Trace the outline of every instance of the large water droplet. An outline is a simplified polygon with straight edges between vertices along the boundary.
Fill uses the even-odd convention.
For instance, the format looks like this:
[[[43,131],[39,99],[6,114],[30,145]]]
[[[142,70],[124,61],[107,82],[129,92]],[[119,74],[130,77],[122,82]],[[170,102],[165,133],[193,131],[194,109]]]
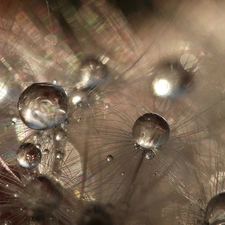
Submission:
[[[67,117],[68,113],[68,97],[66,93],[62,87],[55,85],[51,83],[35,83],[24,90],[19,99],[18,104],[18,108],[20,117],[24,124],[29,127],[33,129],[40,130],[49,129],[58,125],[64,121]]]
[[[146,113],[140,117],[136,120],[133,126],[133,136],[137,144],[144,148],[157,148],[163,145],[167,142],[169,138],[170,130],[169,126],[166,120],[161,116],[157,114],[153,113]]]
[[[53,183],[53,182],[46,177],[44,176],[40,176],[32,180],[26,185],[22,194],[21,199],[24,204],[28,209],[32,210],[34,215],[39,214],[37,215],[44,213],[50,213],[59,208],[63,199],[63,196],[61,192],[61,186],[58,184]]]
[[[35,167],[40,163],[42,155],[40,149],[35,146],[34,144],[30,143],[25,143],[20,146],[20,147],[17,154],[17,160],[22,167],[27,168],[31,168]]]
[[[182,65],[178,62],[174,62],[172,63],[169,62],[161,64],[154,70],[156,70],[153,76],[155,77],[152,84],[153,86],[154,93],[158,96],[163,97],[173,97],[171,98],[179,97],[191,84],[193,80],[193,76],[192,72],[188,71],[186,71]]]
[[[80,69],[79,80],[77,86],[78,89],[90,89],[94,88],[102,83],[106,80],[107,74],[107,67],[101,62],[93,58],[88,58],[82,62]]]
[[[213,225],[225,224],[225,192],[223,192],[213,197],[209,202],[206,209],[205,220],[206,224]]]

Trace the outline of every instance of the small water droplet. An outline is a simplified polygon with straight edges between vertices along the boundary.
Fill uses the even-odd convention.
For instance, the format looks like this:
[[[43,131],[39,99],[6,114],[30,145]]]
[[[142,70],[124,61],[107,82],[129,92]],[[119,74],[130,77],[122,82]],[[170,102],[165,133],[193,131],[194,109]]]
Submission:
[[[18,118],[14,117],[13,119],[12,117],[12,125],[14,125],[18,122]]]
[[[58,41],[56,36],[52,34],[49,34],[45,36],[44,40],[48,43],[54,46],[56,45]]]
[[[40,163],[42,155],[40,149],[35,146],[34,144],[30,143],[25,143],[21,145],[17,153],[17,160],[22,167],[27,168],[31,168],[35,167]]]
[[[41,144],[36,144],[36,147],[39,149],[41,149]]]
[[[79,80],[77,86],[78,89],[86,89],[84,88],[92,89],[97,86],[105,82],[107,75],[107,66],[102,63],[102,62],[97,60],[93,58],[86,58],[81,64],[80,69]]]
[[[150,160],[154,158],[155,157],[155,153],[154,152],[150,150],[151,151],[146,152],[145,158],[148,160]]]
[[[108,103],[105,104],[105,109],[109,109],[110,108],[110,104]]]
[[[123,176],[126,174],[123,172],[120,174]]]
[[[49,150],[48,149],[44,149],[43,152],[43,154],[47,155],[48,153],[49,155]]]
[[[53,80],[53,82],[52,83],[56,85],[57,84],[57,80]]]
[[[112,162],[114,158],[113,157],[112,155],[108,155],[106,158],[108,162]]]
[[[16,192],[14,195],[15,198],[18,198],[19,196],[18,192],[17,194]]]
[[[55,134],[55,140],[58,141],[64,141],[65,140],[67,136],[66,132],[62,129],[58,129],[56,133]]]
[[[58,151],[55,156],[57,160],[58,158],[59,160],[64,158],[64,153],[62,151]]]
[[[138,118],[135,122],[133,126],[133,136],[137,144],[144,148],[148,148],[146,149],[153,148],[157,148],[163,145],[167,142],[169,138],[170,130],[169,126],[166,120],[161,116],[157,114],[153,113],[146,113]]]
[[[40,130],[49,129],[54,127],[58,125],[64,121],[67,117],[68,113],[68,97],[66,93],[62,87],[55,85],[51,83],[34,83],[23,91],[23,92],[19,98],[18,105],[19,114],[21,119],[25,125],[33,129]]]

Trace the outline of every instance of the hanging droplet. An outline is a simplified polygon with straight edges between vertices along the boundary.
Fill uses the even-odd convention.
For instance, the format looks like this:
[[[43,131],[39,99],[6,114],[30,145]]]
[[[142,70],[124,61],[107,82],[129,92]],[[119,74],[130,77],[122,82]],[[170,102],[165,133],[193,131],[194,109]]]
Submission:
[[[30,143],[25,143],[20,146],[20,147],[17,154],[17,160],[22,167],[27,168],[32,168],[37,166],[41,161],[42,155],[40,149],[35,146],[34,144]]]
[[[87,58],[87,59],[83,61],[80,68],[79,79],[77,86],[77,89],[92,89],[101,84],[104,83],[107,77],[107,67],[102,62],[97,60],[93,58]]]
[[[225,209],[225,192],[222,192],[212,198],[209,202],[206,209],[205,219],[205,223],[210,225],[225,224],[225,213],[224,215]]]
[[[21,119],[25,125],[33,129],[40,130],[49,129],[54,127],[58,125],[64,121],[67,117],[68,113],[68,97],[66,93],[62,87],[55,85],[51,83],[35,83],[25,89],[19,98],[18,105],[19,114]]]
[[[153,113],[146,113],[137,119],[133,126],[133,137],[138,145],[139,145],[144,148],[151,149],[157,148],[163,145],[167,142],[169,138],[170,130],[169,126],[166,120],[161,116],[157,114]]]
[[[21,196],[21,200],[26,207],[30,210],[32,210],[34,215],[37,213],[39,215],[45,213],[46,215],[50,213],[59,208],[63,199],[63,196],[61,192],[61,187],[58,183],[54,183],[46,177],[44,176],[39,176],[29,182],[25,187]]]
[[[147,160],[150,160],[154,158],[155,157],[155,153],[151,150],[149,151],[147,151],[145,157]]]
[[[81,90],[76,90],[70,95],[73,97],[71,97],[73,105],[74,105],[78,108],[86,108],[88,105],[88,97],[87,93]]]
[[[184,67],[179,62],[175,62],[171,63],[172,62],[161,63],[157,68],[156,66],[154,74],[154,79],[152,83],[154,92],[154,94],[160,97],[169,97],[173,98],[178,97],[182,94],[183,94],[186,89],[190,86],[193,80],[193,73],[184,69]]]
[[[64,158],[64,153],[61,151],[57,151],[55,156],[56,158],[56,159],[60,160]]]
[[[64,141],[65,140],[67,136],[66,132],[62,129],[58,129],[55,134],[55,140],[58,141]]]
[[[114,159],[112,155],[108,155],[106,158],[108,162],[114,161],[112,160]]]

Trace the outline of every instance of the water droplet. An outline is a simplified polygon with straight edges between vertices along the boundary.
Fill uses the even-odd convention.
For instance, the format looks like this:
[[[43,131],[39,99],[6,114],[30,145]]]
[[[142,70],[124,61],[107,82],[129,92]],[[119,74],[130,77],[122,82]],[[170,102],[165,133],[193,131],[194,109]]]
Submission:
[[[33,210],[34,214],[36,212],[39,214],[45,213],[49,213],[59,208],[61,203],[63,199],[63,196],[61,192],[61,187],[58,183],[54,183],[46,177],[44,176],[39,176],[29,182],[24,188],[24,190],[21,196],[21,200],[26,207],[30,210]]]
[[[110,108],[110,104],[108,103],[105,104],[105,109],[109,109]]]
[[[44,149],[43,152],[43,154],[47,155],[48,153],[49,155],[49,150],[48,149]]]
[[[53,82],[52,83],[56,85],[57,84],[57,80],[53,80]]]
[[[101,62],[93,58],[86,58],[82,63],[80,69],[79,80],[77,86],[78,89],[90,89],[94,88],[99,85],[105,82],[107,75],[107,67]]]
[[[76,107],[80,108],[84,108],[88,106],[88,102],[87,97],[88,99],[87,93],[81,90],[76,90],[72,93],[71,97],[72,95],[72,102]]]
[[[170,97],[174,98],[175,97],[179,97],[191,84],[193,80],[193,74],[190,72],[185,70],[181,63],[177,62],[164,62],[157,67],[153,76],[155,77],[152,84],[153,86],[154,93],[158,96],[163,97]]]
[[[225,223],[225,216],[223,212],[225,211],[225,192],[222,192],[212,198],[209,202],[206,208],[205,219],[208,225],[209,224],[221,224]],[[220,222],[220,223],[217,222],[221,221]],[[202,203],[202,200],[201,201]]]
[[[145,158],[148,160],[150,160],[154,158],[155,157],[155,153],[154,152],[150,150],[151,151],[146,152]]]
[[[59,160],[64,158],[64,153],[61,151],[57,151],[55,156],[57,160],[58,158]]]
[[[120,174],[123,176],[126,174],[123,172]]]
[[[33,129],[40,130],[49,129],[54,127],[58,125],[64,121],[67,117],[68,113],[68,97],[66,93],[63,88],[55,85],[51,83],[35,83],[25,89],[19,98],[18,105],[19,114],[21,119],[25,125]]]
[[[17,123],[18,119],[19,118],[14,117],[13,119],[12,117],[12,125],[15,125]]]
[[[65,140],[67,136],[66,132],[62,129],[58,129],[56,133],[55,134],[55,140],[58,141],[64,141]]]
[[[153,113],[146,113],[137,119],[134,124],[133,129],[133,137],[138,145],[142,146],[141,147],[149,149],[150,148],[157,148],[163,145],[167,142],[169,138],[170,130],[169,126],[166,120],[161,116],[157,114]]]
[[[114,159],[112,155],[108,155],[106,158],[108,162],[114,161],[112,160]]]
[[[19,196],[18,192],[17,194],[16,192],[14,195],[15,198],[18,198]]]
[[[54,46],[57,44],[57,40],[58,41],[56,36],[52,34],[47,34],[49,35],[46,35],[44,39],[45,39],[46,42]]]
[[[36,147],[40,149],[41,149],[41,144],[36,144]]]
[[[35,146],[34,144],[30,143],[24,143],[26,144],[22,144],[19,149],[17,155],[17,160],[22,167],[27,168],[31,168],[35,167],[40,163],[42,155],[40,149]]]

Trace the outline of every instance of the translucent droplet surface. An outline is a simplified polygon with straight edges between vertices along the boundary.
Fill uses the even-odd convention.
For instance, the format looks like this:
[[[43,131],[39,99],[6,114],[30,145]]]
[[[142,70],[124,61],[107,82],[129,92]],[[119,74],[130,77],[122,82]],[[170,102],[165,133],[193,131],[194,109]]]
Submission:
[[[112,160],[114,159],[112,155],[108,155],[106,158],[108,162],[114,161]]]
[[[223,192],[213,197],[209,202],[206,209],[205,219],[205,223],[210,225],[225,224],[225,192]]]
[[[41,161],[42,155],[40,149],[35,146],[34,144],[30,143],[25,143],[20,146],[20,147],[17,154],[17,160],[19,163],[19,165],[25,168],[33,168],[37,166]]]
[[[145,157],[147,160],[150,160],[154,158],[155,156],[155,151],[154,153],[151,149],[150,151],[147,151]]]
[[[68,97],[66,93],[62,87],[55,85],[51,83],[35,83],[25,89],[19,98],[18,105],[19,115],[24,124],[29,127],[36,130],[41,130],[53,128],[61,123],[67,118],[68,112]]]
[[[158,66],[155,70],[154,77],[155,77],[152,83],[153,88],[155,95],[162,97],[168,97],[175,98],[180,96],[191,84],[193,80],[193,76],[192,72],[185,70],[185,68],[179,62],[175,62],[171,63],[170,62],[166,63],[163,63]]]
[[[58,129],[55,134],[55,140],[58,141],[64,141],[65,140],[67,136],[66,132],[62,129]]]
[[[22,194],[21,199],[23,203],[28,209],[32,210],[34,215],[37,213],[37,214],[44,213],[49,213],[59,208],[63,199],[63,196],[61,192],[61,186],[55,183],[54,183],[46,177],[44,176],[40,176],[32,180],[26,185]]]
[[[133,126],[133,137],[137,144],[144,148],[151,149],[157,148],[163,145],[167,142],[169,138],[170,130],[169,126],[166,120],[161,116],[157,114],[153,113],[146,113],[140,117],[136,120]]]
[[[82,63],[80,68],[79,79],[77,86],[78,89],[91,89],[105,82],[107,75],[107,67],[101,62],[96,59],[92,58],[86,58]]]
[[[60,160],[64,158],[64,153],[61,151],[57,151],[55,156],[56,158],[56,159]]]

